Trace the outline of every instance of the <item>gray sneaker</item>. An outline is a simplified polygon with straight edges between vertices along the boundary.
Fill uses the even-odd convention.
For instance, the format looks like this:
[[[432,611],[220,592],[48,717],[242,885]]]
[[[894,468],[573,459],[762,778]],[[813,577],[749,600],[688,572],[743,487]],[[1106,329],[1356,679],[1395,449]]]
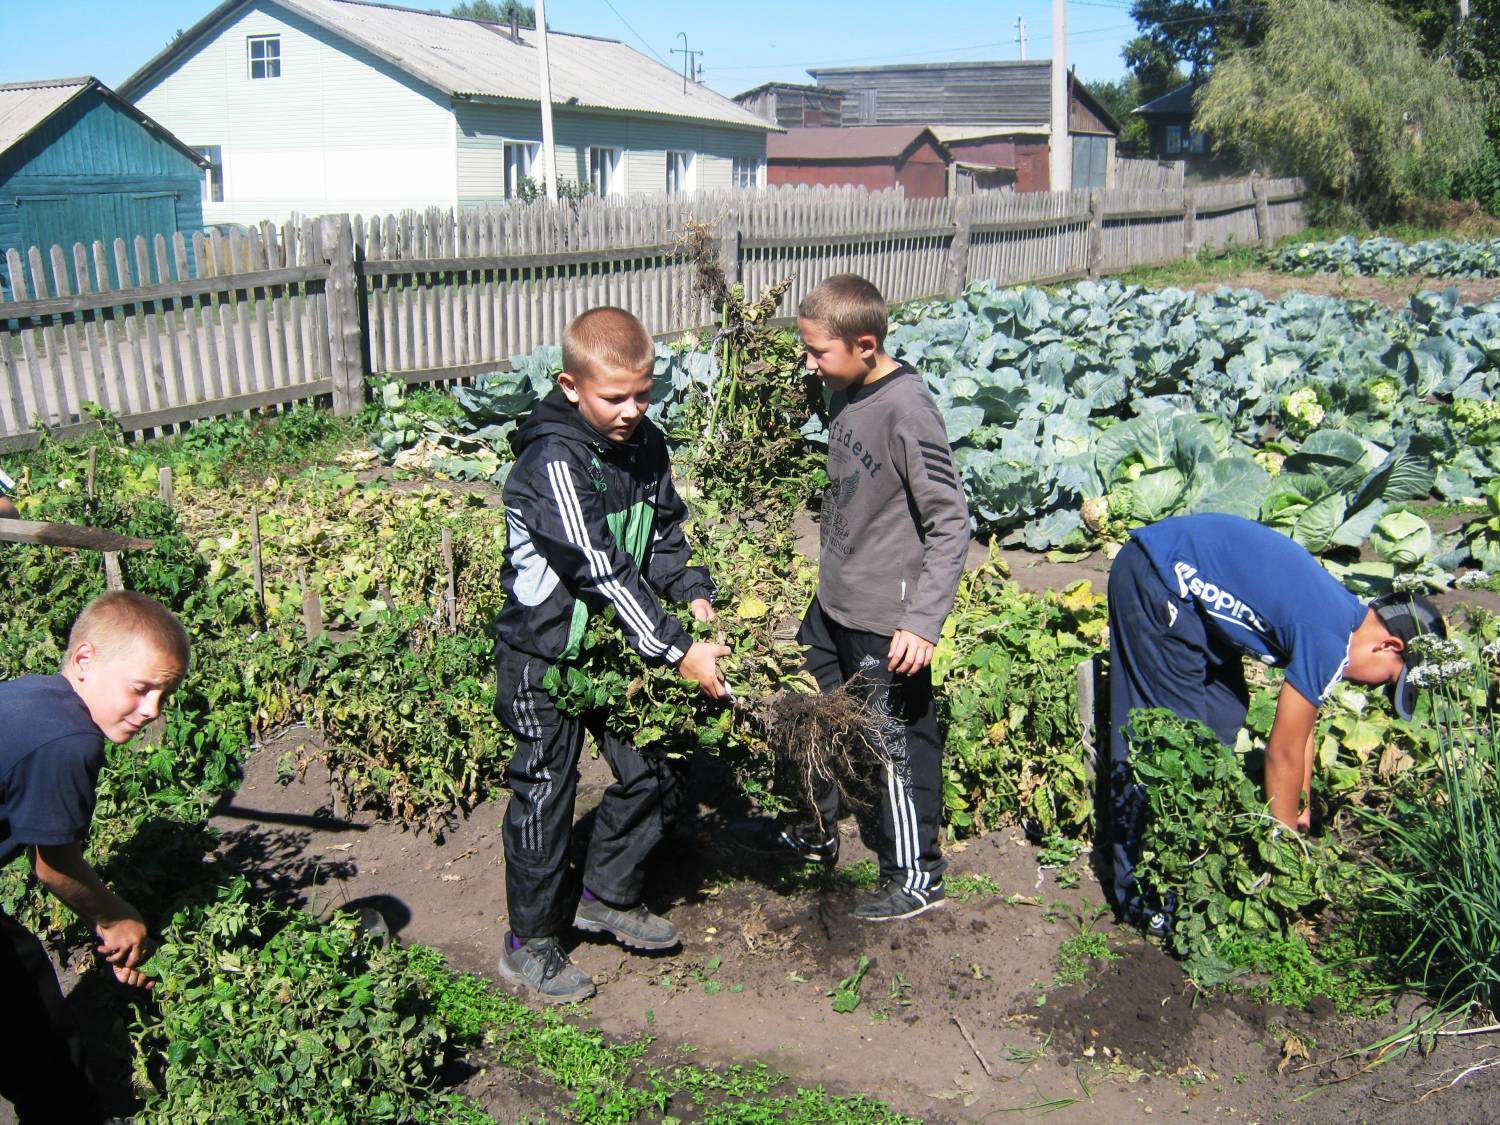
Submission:
[[[498,971],[501,978],[547,1003],[560,1003],[585,1000],[596,994],[596,987],[591,977],[573,965],[556,937],[542,937],[525,940],[519,949],[512,949],[512,936],[508,931],[505,935],[505,952],[498,962]]]
[[[945,892],[941,883],[916,891],[908,891],[898,880],[892,879],[880,885],[876,891],[855,905],[851,912],[851,916],[864,921],[884,921],[910,918],[942,905],[945,900]]]
[[[649,912],[643,903],[625,911],[611,907],[602,901],[584,899],[579,902],[573,924],[580,930],[593,933],[608,933],[625,946],[643,950],[660,950],[674,947],[679,944],[678,932],[670,922]]]

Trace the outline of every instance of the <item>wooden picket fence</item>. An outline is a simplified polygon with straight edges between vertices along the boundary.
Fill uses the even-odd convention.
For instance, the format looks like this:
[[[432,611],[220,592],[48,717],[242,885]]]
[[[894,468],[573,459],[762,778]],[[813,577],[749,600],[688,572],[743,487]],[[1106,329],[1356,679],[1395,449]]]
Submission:
[[[824,278],[845,270],[869,277],[892,302],[959,294],[970,280],[1043,284],[1165,261],[1236,242],[1265,246],[1305,226],[1300,181],[1255,179],[1181,190],[1122,189],[1044,193],[982,192],[958,198],[908,199],[899,191],[794,187],[673,197],[610,199],[371,217],[335,215],[242,232],[206,234],[7,253],[0,288],[0,452],[33,446],[43,431],[65,437],[95,424],[90,411],[108,410],[128,433],[169,431],[193,420],[326,397],[341,414],[361,408],[367,375],[377,374],[415,383],[462,380],[506,366],[510,357],[559,342],[566,322],[589,307],[609,303],[633,309],[655,335],[708,326],[714,317],[699,283],[697,263],[707,258],[752,294],[791,275],[786,311]]]

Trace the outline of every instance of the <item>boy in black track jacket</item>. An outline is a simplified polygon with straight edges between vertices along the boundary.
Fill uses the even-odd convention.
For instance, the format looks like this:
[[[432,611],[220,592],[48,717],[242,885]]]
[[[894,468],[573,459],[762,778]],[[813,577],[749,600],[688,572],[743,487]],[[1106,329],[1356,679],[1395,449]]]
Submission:
[[[678,944],[675,928],[642,905],[642,863],[664,834],[664,807],[675,784],[669,769],[603,728],[603,714],[576,717],[559,714],[542,683],[549,668],[576,659],[589,615],[612,605],[631,645],[646,662],[672,665],[714,699],[728,694],[716,664],[730,649],[691,640],[681,623],[663,610],[657,596],[689,604],[696,620],[711,620],[714,589],[706,569],[688,566],[691,549],[681,526],[687,513],[672,483],[665,439],[645,415],[652,391],[653,341],[636,318],[622,309],[601,306],[581,315],[566,329],[558,387],[542,401],[513,439],[519,455],[504,488],[508,537],[501,577],[507,600],[497,618],[497,715],[516,736],[516,749],[505,775],[512,794],[503,825],[509,926],[499,975],[549,1003],[583,999],[596,991],[590,977],[572,965],[558,939],[569,921],[587,931],[608,933],[629,947],[660,950]],[[598,808],[583,874],[582,899],[569,894],[567,871],[578,761],[587,728],[616,777]]]

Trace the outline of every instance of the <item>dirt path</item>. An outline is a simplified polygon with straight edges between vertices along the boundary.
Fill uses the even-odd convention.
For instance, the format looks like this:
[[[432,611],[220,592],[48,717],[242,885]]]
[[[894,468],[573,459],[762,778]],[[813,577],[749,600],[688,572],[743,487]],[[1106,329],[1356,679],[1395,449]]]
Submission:
[[[1193,995],[1176,962],[1108,922],[1099,885],[1083,860],[1077,889],[1060,888],[1056,873],[1038,869],[1034,850],[1010,831],[951,846],[950,886],[978,891],[912,922],[870,927],[846,917],[856,890],[839,880],[821,888],[791,881],[720,846],[722,823],[744,811],[709,760],[691,773],[698,811],[661,850],[651,873],[649,904],[671,917],[685,938],[680,951],[659,957],[636,956],[604,942],[579,941],[572,956],[601,983],[587,1017],[610,1036],[654,1035],[666,1056],[691,1045],[697,1063],[764,1061],[802,1084],[878,1096],[919,1119],[933,1122],[994,1120],[1006,1111],[1053,1112],[1062,1123],[1140,1120],[1145,1114],[1288,1121],[1483,1120],[1500,1084],[1489,1072],[1414,1107],[1421,1085],[1472,1056],[1449,1044],[1430,1057],[1399,1060],[1365,1077],[1318,1091],[1331,1070],[1277,1068],[1286,1035],[1295,1035],[1319,1061],[1343,1046],[1376,1040],[1395,1020],[1347,1025],[1324,1014]],[[378,905],[400,938],[434,945],[456,966],[491,977],[503,930],[502,801],[486,803],[441,838],[414,834],[364,815],[337,816],[326,774],[283,786],[276,781],[277,757],[313,739],[300,727],[254,753],[239,792],[214,816],[224,858],[255,875],[266,893],[295,898],[322,913],[350,903]],[[1080,985],[1058,987],[1053,980],[1057,950],[1083,927],[1099,928],[1122,956]],[[467,1088],[502,1121],[539,1108],[535,1088],[503,1071],[471,1077]],[[862,954],[870,958],[859,1009],[837,1015],[826,993],[854,970]],[[585,757],[579,803],[584,825],[609,778],[601,762]],[[870,856],[856,837],[845,835],[842,869]]]

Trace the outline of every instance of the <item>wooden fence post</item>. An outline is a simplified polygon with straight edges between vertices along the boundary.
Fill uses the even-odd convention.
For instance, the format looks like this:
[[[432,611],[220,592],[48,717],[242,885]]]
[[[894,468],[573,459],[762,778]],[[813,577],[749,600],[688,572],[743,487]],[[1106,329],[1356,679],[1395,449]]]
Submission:
[[[720,264],[727,285],[733,286],[741,281],[741,232],[738,213],[735,208],[728,208],[719,220],[717,236]]]
[[[351,222],[347,214],[322,216],[320,233],[329,275],[325,290],[328,312],[327,321],[332,362],[333,404],[335,415],[353,415],[362,408],[364,396],[362,355],[364,351],[361,335],[353,238]]]
[[[946,291],[956,299],[961,296],[968,281],[970,247],[972,231],[972,215],[969,197],[963,196],[956,199],[954,205],[954,234],[950,246],[947,264]]]
[[[1103,225],[1105,209],[1103,190],[1098,188],[1090,190],[1090,217],[1088,230],[1087,269],[1089,278],[1096,279],[1100,276],[1103,257]]]
[[[1251,185],[1258,236],[1261,248],[1267,251],[1271,250],[1274,244],[1274,235],[1271,227],[1264,180],[1258,175],[1251,175]]]
[[[1189,189],[1184,191],[1183,238],[1183,257],[1193,257],[1198,251],[1196,228],[1196,201],[1193,191]]]

